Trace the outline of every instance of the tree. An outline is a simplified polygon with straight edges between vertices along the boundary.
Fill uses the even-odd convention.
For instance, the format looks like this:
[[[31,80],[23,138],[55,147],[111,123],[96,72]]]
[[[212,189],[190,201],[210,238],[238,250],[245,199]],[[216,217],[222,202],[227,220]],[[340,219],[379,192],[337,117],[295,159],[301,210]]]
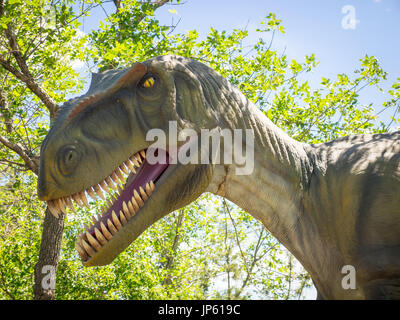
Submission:
[[[81,81],[76,73],[72,68],[70,62],[78,56],[78,49],[82,42],[77,36],[77,15],[73,13],[70,7],[71,1],[64,1],[53,7],[43,1],[26,1],[11,0],[0,2],[0,26],[1,30],[0,75],[2,79],[2,87],[0,92],[1,112],[5,125],[5,132],[2,131],[0,140],[5,148],[1,150],[1,161],[7,165],[7,169],[15,169],[20,176],[22,171],[29,170],[38,175],[39,151],[39,146],[48,129],[45,114],[49,115],[52,120],[55,116],[58,108],[58,104],[65,100],[67,94],[77,92],[81,86]],[[43,265],[52,265],[56,270],[63,227],[63,217],[56,219],[46,211],[43,227],[43,240],[35,275],[36,282],[35,289],[35,297],[39,299],[54,297],[54,290],[43,290],[41,285]]]
[[[400,99],[400,77],[389,92],[390,98],[382,107],[394,110],[391,122],[376,124],[378,117],[373,105],[362,106],[358,96],[365,86],[379,86],[387,77],[374,56],[366,56],[361,59],[360,67],[351,75],[339,74],[335,80],[322,78],[320,88],[312,91],[306,75],[319,64],[312,53],[303,62],[289,61],[284,52],[277,52],[273,47],[274,34],[285,32],[281,22],[273,13],[268,15],[256,31],[261,36],[256,43],[248,44],[249,30],[219,31],[211,28],[208,36],[201,40],[195,29],[184,34],[174,33],[174,26],[162,26],[154,15],[156,9],[170,2],[163,0],[154,1],[114,0],[113,12],[105,10],[106,16],[98,28],[86,35],[78,31],[79,19],[88,16],[94,8],[102,8],[107,1],[83,1],[61,0],[52,2],[41,0],[0,0],[0,76],[2,80],[0,91],[1,124],[0,131],[1,198],[0,209],[0,298],[27,299],[32,298],[32,286],[35,299],[86,299],[121,298],[126,299],[199,298],[299,298],[304,287],[310,286],[310,279],[297,263],[257,221],[229,202],[207,194],[194,203],[168,216],[150,228],[108,267],[83,269],[74,250],[74,239],[81,225],[89,220],[88,214],[80,208],[76,214],[55,219],[35,197],[40,145],[60,104],[83,88],[84,76],[73,69],[75,60],[85,61],[88,70],[95,71],[124,67],[156,55],[172,53],[200,60],[215,69],[237,86],[270,118],[294,138],[308,142],[320,142],[351,133],[377,132],[386,131],[400,120],[396,118]],[[47,275],[44,266],[51,266],[57,274],[57,289],[42,286],[42,281]],[[91,200],[92,211],[102,204]]]

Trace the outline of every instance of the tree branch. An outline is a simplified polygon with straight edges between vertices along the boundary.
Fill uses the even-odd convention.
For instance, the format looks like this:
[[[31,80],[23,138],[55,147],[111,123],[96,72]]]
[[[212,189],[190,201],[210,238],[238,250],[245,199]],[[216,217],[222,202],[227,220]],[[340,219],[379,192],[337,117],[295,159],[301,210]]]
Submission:
[[[246,271],[249,273],[248,263],[241,247],[238,232],[236,226],[236,224],[232,216],[229,208],[226,202],[225,198],[223,198],[223,202],[224,208],[227,212],[228,213],[233,226],[234,227],[235,235],[236,242],[238,246],[241,256],[243,260]]]
[[[49,111],[52,119],[55,115],[58,109],[58,105],[47,93],[35,80],[33,76],[30,72],[25,60],[18,45],[15,37],[10,26],[9,25],[5,32],[6,36],[7,36],[12,53],[20,69],[15,68],[4,56],[0,54],[0,63],[5,69],[11,73],[18,79],[25,83],[28,88],[40,99]]]
[[[113,0],[114,4],[116,7],[116,12],[118,12],[121,6],[121,1],[119,0]]]
[[[37,176],[38,174],[38,165],[36,161],[29,155],[30,153],[24,147],[17,143],[17,144],[13,143],[7,139],[7,138],[0,135],[0,141],[3,145],[17,153],[20,157],[24,160],[26,167],[33,171]]]
[[[239,290],[239,294],[242,292],[249,282],[254,268],[256,263],[258,260],[258,252],[261,247],[264,230],[264,228],[265,227],[261,226],[261,230],[254,252],[252,261],[250,265],[249,270],[247,270],[247,274],[245,279],[242,284],[241,288]]]
[[[154,11],[158,9],[160,7],[166,4],[170,0],[157,0],[153,2],[151,1],[144,1],[149,3],[154,6]],[[116,7],[116,13],[118,13],[121,7],[121,1],[119,0],[113,0],[114,3]],[[146,15],[144,12],[142,15],[138,16],[135,20],[136,23],[140,23],[146,16]]]
[[[180,209],[178,215],[176,219],[176,223],[175,234],[171,249],[171,254],[167,253],[167,262],[165,266],[166,271],[167,270],[171,270],[172,268],[176,252],[179,243],[180,237],[180,228],[182,227],[184,216],[184,209]],[[172,283],[172,277],[170,273],[168,273],[163,282],[164,285],[168,285]]]
[[[26,167],[25,164],[20,163],[6,159],[0,159],[0,162],[3,162],[8,164],[17,165],[17,166],[25,168]]]
[[[10,118],[9,111],[9,106],[8,102],[5,98],[3,94],[2,90],[0,90],[0,117],[2,117],[4,118],[4,122],[6,127],[6,131],[9,133],[11,133],[13,129],[12,123],[12,119]]]

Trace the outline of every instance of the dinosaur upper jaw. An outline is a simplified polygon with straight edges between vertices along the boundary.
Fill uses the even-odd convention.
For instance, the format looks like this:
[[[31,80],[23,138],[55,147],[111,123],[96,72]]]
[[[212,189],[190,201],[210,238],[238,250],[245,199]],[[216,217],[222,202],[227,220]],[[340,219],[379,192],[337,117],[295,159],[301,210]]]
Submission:
[[[93,215],[92,219],[93,223],[90,227],[86,226],[85,231],[77,237],[76,248],[84,264],[90,265],[89,261],[103,251],[103,247],[111,241],[115,235],[125,228],[127,224],[131,222],[132,218],[143,208],[151,197],[156,188],[159,179],[169,165],[168,153],[160,149],[155,152],[163,153],[163,160],[158,163],[150,164],[146,159],[146,150],[142,150],[133,155],[123,163],[112,173],[108,177],[96,184],[77,193],[48,201],[50,212],[57,217],[60,211],[66,213],[66,207],[74,211],[73,200],[79,205],[84,205],[90,208],[86,195],[87,194],[93,198],[97,198],[96,195],[107,201],[105,207],[100,215]],[[113,252],[121,252],[124,248],[118,251],[114,248]]]
[[[179,169],[179,165],[169,165],[159,177],[155,183],[155,188],[148,200],[144,200],[143,203],[137,212],[127,220],[125,224],[120,227],[107,241],[102,244],[94,244],[93,240],[85,240],[87,244],[83,256],[82,249],[77,249],[81,256],[83,265],[88,267],[93,266],[101,266],[109,264],[137,238],[142,233],[151,225],[176,208],[169,200],[169,193],[168,191],[176,187],[175,182],[176,174]],[[86,237],[83,234],[79,236],[77,242],[81,241],[87,238],[87,232]],[[86,249],[88,245],[91,247],[90,254]],[[88,230],[90,235],[94,227],[93,226]]]
[[[158,184],[158,180],[163,173],[168,167],[168,155],[164,154],[166,160],[160,163],[151,164],[144,158],[139,164],[138,170],[130,173],[123,188],[118,186],[118,191],[116,191],[108,202],[107,207],[103,210],[102,214],[92,218],[93,224],[86,228],[85,232],[78,236],[76,243],[76,249],[85,263],[103,250],[103,246],[107,244],[121,229],[124,229],[128,222],[145,206],[146,202],[150,199]],[[159,149],[159,153],[166,151]]]

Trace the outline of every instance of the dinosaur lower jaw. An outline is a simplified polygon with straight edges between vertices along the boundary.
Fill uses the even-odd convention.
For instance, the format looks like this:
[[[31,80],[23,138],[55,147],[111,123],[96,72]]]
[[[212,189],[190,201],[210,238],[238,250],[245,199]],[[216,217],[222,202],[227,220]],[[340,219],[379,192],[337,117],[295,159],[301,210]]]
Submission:
[[[84,233],[78,235],[75,245],[77,251],[84,262],[88,260],[98,252],[137,213],[150,198],[156,187],[157,181],[168,166],[168,155],[164,150],[158,149],[157,152],[162,153],[165,160],[151,165],[146,159],[145,150],[140,151],[132,156],[118,167],[112,174],[97,184],[75,194],[61,198],[49,201],[48,206],[53,215],[58,216],[59,211],[66,213],[66,206],[75,212],[72,201],[73,199],[78,205],[90,208],[86,195],[87,194],[96,200],[96,195],[106,201],[105,207],[97,217],[92,216],[93,224],[85,227]],[[107,200],[102,191],[109,195]]]

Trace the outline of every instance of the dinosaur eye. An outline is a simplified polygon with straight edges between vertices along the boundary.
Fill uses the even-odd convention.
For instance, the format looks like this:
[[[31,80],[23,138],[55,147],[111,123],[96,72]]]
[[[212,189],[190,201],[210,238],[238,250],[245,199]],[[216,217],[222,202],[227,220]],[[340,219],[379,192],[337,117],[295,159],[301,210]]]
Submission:
[[[58,165],[60,170],[63,175],[67,175],[71,173],[75,168],[78,164],[80,159],[80,155],[78,151],[74,148],[69,146],[67,146],[60,151],[58,159]]]
[[[150,76],[146,78],[142,81],[141,86],[145,88],[150,88],[154,86],[155,82],[155,78],[151,76]]]

